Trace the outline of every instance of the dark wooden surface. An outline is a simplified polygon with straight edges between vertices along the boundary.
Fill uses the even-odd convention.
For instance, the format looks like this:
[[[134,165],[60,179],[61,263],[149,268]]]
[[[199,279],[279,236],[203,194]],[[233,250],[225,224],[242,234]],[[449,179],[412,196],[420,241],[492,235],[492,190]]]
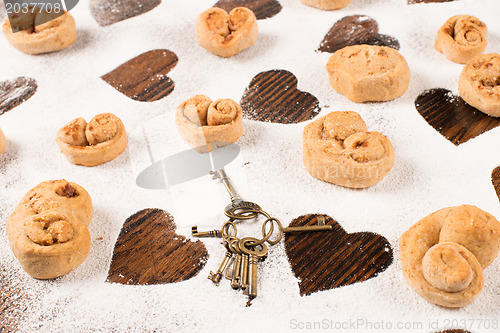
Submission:
[[[500,118],[496,118],[490,117],[466,103],[461,97],[453,95],[451,91],[441,88],[437,88],[425,91],[416,98],[415,105],[417,110],[431,126],[446,138],[457,146],[470,140],[500,125]]]
[[[122,0],[118,1],[114,0],[90,0],[89,6],[92,14],[97,23],[101,26],[107,26],[132,17],[138,16],[151,10],[160,4],[162,0]]]
[[[494,169],[491,176],[493,185],[494,187],[499,200],[500,200],[500,167],[498,167]]]
[[[436,333],[471,333],[470,331],[462,329],[448,329],[446,330],[444,330]]]
[[[293,271],[299,281],[300,294],[304,296],[319,291],[332,289],[364,281],[377,276],[391,265],[393,261],[393,250],[387,239],[380,235],[369,232],[362,232],[349,234],[331,217],[325,215],[325,224],[334,226],[332,231],[304,233],[285,233],[285,249]],[[295,218],[289,226],[315,225],[320,215],[310,214]]]
[[[257,19],[260,20],[270,18],[276,15],[281,11],[282,7],[278,1],[274,0],[220,0],[212,7],[216,7],[224,9],[228,14],[233,8],[240,7],[245,7],[253,11]]]
[[[208,258],[208,253],[203,243],[199,240],[194,242],[174,233],[176,229],[173,217],[168,213],[159,209],[145,209],[131,216],[125,221],[115,246],[110,268],[108,273],[107,282],[119,283],[129,285],[147,285],[173,283],[189,279],[195,276],[205,265]]]
[[[455,1],[456,0],[407,0],[408,4],[426,3],[439,3]]]
[[[174,83],[167,75],[176,65],[178,61],[176,54],[168,50],[162,49],[158,49],[146,52],[128,61],[102,77],[102,79],[116,89],[130,98],[138,101],[149,102],[155,101],[163,98],[169,95],[174,89]]]
[[[13,80],[8,80],[0,82],[0,115],[1,115],[10,110],[21,104],[28,99],[34,95],[37,89],[37,84],[36,80],[30,78],[24,77],[19,77]]]
[[[321,109],[317,98],[311,94],[297,89],[298,80],[295,75],[288,71],[284,70],[270,70],[272,71],[261,72],[254,77],[244,93],[241,101],[244,117],[248,119],[266,122],[279,123],[285,124],[296,123],[312,119],[319,113]]]

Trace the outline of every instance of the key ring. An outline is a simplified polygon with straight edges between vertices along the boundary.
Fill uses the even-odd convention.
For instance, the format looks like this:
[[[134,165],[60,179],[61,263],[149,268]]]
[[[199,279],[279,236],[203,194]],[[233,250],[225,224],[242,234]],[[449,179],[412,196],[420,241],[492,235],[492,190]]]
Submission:
[[[264,243],[256,245],[253,245],[258,239],[251,237],[245,237],[240,240],[239,241],[237,246],[241,251],[243,253],[249,255],[253,255],[259,257],[264,257],[267,253],[268,249],[266,244]],[[252,243],[251,247],[258,246],[262,247],[260,251],[254,250],[252,250],[246,247],[246,242],[250,243]]]
[[[263,223],[262,226],[262,232],[263,236],[270,236],[268,237],[267,237],[267,241],[270,245],[274,245],[280,242],[283,237],[283,227],[281,223],[278,219],[269,216]],[[278,226],[279,232],[279,236],[274,240],[269,240],[269,239],[273,232],[274,227],[274,223],[275,221]],[[266,235],[266,227],[268,223],[269,221],[271,224],[270,232]]]
[[[222,227],[222,237],[228,237],[226,236],[236,237],[237,235],[237,229],[235,223],[230,220],[226,222],[225,222]],[[229,232],[229,227],[232,227],[234,231],[234,235],[230,235]]]

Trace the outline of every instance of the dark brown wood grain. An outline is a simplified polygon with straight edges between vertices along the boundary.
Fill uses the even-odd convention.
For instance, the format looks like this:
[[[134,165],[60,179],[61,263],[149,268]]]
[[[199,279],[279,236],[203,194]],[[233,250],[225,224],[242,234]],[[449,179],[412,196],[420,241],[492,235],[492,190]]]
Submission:
[[[125,221],[115,246],[110,268],[108,273],[107,282],[119,283],[129,285],[147,285],[173,283],[189,279],[195,276],[205,265],[208,258],[208,253],[204,245],[201,241],[192,242],[184,237],[175,233],[176,228],[173,217],[168,213],[159,209],[145,209],[131,216]]]
[[[233,8],[240,7],[245,7],[253,11],[257,19],[260,20],[270,18],[276,15],[281,11],[282,7],[278,1],[274,0],[220,0],[213,6],[224,9],[228,14]]]
[[[114,0],[90,0],[89,5],[91,13],[96,21],[101,26],[107,26],[145,13],[153,9],[161,3],[161,0],[122,0],[118,1]]]
[[[21,286],[15,280],[12,273],[7,271],[5,267],[0,262],[0,332],[17,332],[17,327],[21,321],[27,308],[28,297]]]
[[[159,100],[169,95],[174,90],[174,83],[167,75],[176,65],[178,61],[176,54],[168,50],[162,49],[157,49],[142,54],[128,61],[102,77],[103,80],[128,97],[137,101],[150,102]]]
[[[310,93],[304,92],[297,89],[298,81],[295,75],[288,71],[284,70],[273,70],[262,72],[254,77],[244,93],[241,101],[244,117],[248,119],[266,122],[288,124],[301,122],[314,118],[321,110],[318,99]]]
[[[455,1],[456,0],[407,0],[408,4],[426,3],[439,3]]]
[[[24,77],[19,77],[13,80],[8,80],[0,82],[0,115],[1,115],[10,110],[21,104],[27,100],[34,95],[37,89],[37,83],[35,79]]]
[[[430,125],[442,135],[457,146],[499,126],[500,124],[500,119],[488,116],[475,108],[469,105],[460,97],[454,95],[451,91],[441,88],[437,88],[425,91],[416,98],[415,105],[417,110]]]
[[[500,167],[498,167],[494,169],[491,176],[493,185],[495,189],[498,198],[500,201]]]
[[[435,333],[471,333],[470,331],[462,329],[448,329],[446,330],[445,330],[437,332]]]
[[[334,219],[325,215],[325,224],[334,226],[331,231],[303,233],[285,233],[285,249],[293,271],[299,282],[300,294],[304,296],[319,291],[332,289],[367,280],[376,276],[388,268],[393,263],[393,250],[387,239],[380,235],[369,232],[363,232],[348,234]],[[319,214],[310,214],[295,218],[289,226],[315,225],[318,221]]]

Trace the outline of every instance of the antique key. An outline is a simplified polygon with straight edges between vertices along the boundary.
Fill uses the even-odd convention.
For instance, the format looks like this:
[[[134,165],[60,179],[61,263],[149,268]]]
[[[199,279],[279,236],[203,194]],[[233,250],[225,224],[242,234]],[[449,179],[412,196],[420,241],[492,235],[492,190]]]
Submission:
[[[222,230],[218,230],[216,229],[209,231],[202,232],[198,231],[198,230],[197,226],[193,226],[192,229],[192,236],[197,237],[222,237]]]
[[[304,232],[325,231],[331,230],[334,227],[331,225],[326,225],[325,222],[325,218],[322,214],[320,217],[319,215],[317,219],[319,224],[315,225],[302,226],[294,227],[288,227],[282,228],[283,233]]]
[[[244,253],[242,253],[242,260],[240,268],[240,272],[241,288],[244,292],[247,290],[248,286],[248,273],[249,259],[249,255]]]
[[[217,285],[218,285],[222,277],[222,275],[228,264],[230,259],[232,258],[233,254],[227,246],[226,247],[227,251],[226,252],[222,262],[221,263],[215,274],[211,270],[208,278],[212,281]]]
[[[241,273],[242,257],[243,253],[237,248],[235,248],[236,252],[236,257],[234,262],[232,279],[231,282],[231,286],[233,289],[237,289],[241,288]]]
[[[264,243],[252,248],[250,244],[247,248],[247,243],[255,243],[259,241],[255,238],[249,237],[245,237],[239,241],[238,245],[242,252],[248,255],[248,285],[244,292],[247,295],[252,298],[257,297],[257,281],[258,283],[257,275],[258,271],[257,266],[258,260],[266,257],[268,251],[267,247]],[[261,246],[261,250],[256,250],[255,248]]]

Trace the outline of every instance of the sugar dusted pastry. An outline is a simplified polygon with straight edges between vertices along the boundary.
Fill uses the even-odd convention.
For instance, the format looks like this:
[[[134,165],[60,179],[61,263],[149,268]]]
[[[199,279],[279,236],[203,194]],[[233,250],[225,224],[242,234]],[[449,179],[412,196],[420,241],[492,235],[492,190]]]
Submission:
[[[314,7],[325,10],[335,10],[343,8],[347,6],[352,0],[301,0],[302,3],[309,6]]]
[[[376,132],[369,132],[363,120],[358,113],[350,111],[339,111],[330,113],[312,122],[305,127],[303,133],[303,162],[310,175],[324,181],[350,188],[364,188],[374,185],[384,178],[391,169],[394,163],[394,149],[389,139],[380,133]]]
[[[495,117],[500,117],[500,55],[496,53],[477,56],[468,63],[464,67],[459,78],[458,86],[460,95],[467,103],[488,115]]]
[[[68,273],[80,265],[86,258],[90,250],[91,242],[90,234],[87,228],[91,220],[93,212],[92,200],[87,192],[80,185],[62,180],[44,182],[30,190],[22,199],[12,214],[8,217],[6,229],[11,248],[24,270],[33,277],[39,279],[52,279]]]
[[[406,61],[402,55],[395,49],[383,46],[359,45],[355,45],[346,47],[335,52],[330,58],[326,66],[329,76],[331,86],[338,92],[342,94],[352,101],[356,103],[392,100],[404,94],[408,87],[410,78],[410,71]]]
[[[213,102],[206,96],[202,95],[197,95],[185,101],[177,108],[176,115],[176,121],[179,133],[184,140],[194,148],[201,152],[207,152],[224,145],[228,143],[233,143],[237,141],[243,133],[242,114],[241,106],[237,103],[230,99],[220,99]]]
[[[250,9],[243,7],[237,7],[231,10],[229,14],[221,8],[214,7],[207,10],[200,15],[195,25],[196,39],[198,44],[210,52],[222,57],[230,57],[239,53],[255,44],[257,40],[258,32],[257,20],[254,14]]]
[[[456,207],[444,208],[429,215],[418,222],[402,235],[400,241],[400,250],[403,274],[407,282],[420,296],[433,303],[446,307],[463,307],[473,302],[484,287],[483,269],[490,265],[497,256],[500,250],[500,223],[491,215],[474,206],[463,205]]]
[[[435,43],[435,49],[445,55],[448,60],[461,64],[465,64],[473,58],[483,53],[487,44],[486,38],[487,32],[487,26],[476,17],[468,15],[456,15],[447,20],[443,26],[438,31]]]
[[[3,132],[2,131],[0,127],[0,154],[1,156],[4,151],[6,147],[6,139]]]
[[[59,130],[56,141],[65,157],[70,163],[92,167],[111,161],[123,153],[126,148],[128,142],[125,127],[119,118],[114,115],[109,113],[96,115],[88,124],[83,118],[75,119]]]

